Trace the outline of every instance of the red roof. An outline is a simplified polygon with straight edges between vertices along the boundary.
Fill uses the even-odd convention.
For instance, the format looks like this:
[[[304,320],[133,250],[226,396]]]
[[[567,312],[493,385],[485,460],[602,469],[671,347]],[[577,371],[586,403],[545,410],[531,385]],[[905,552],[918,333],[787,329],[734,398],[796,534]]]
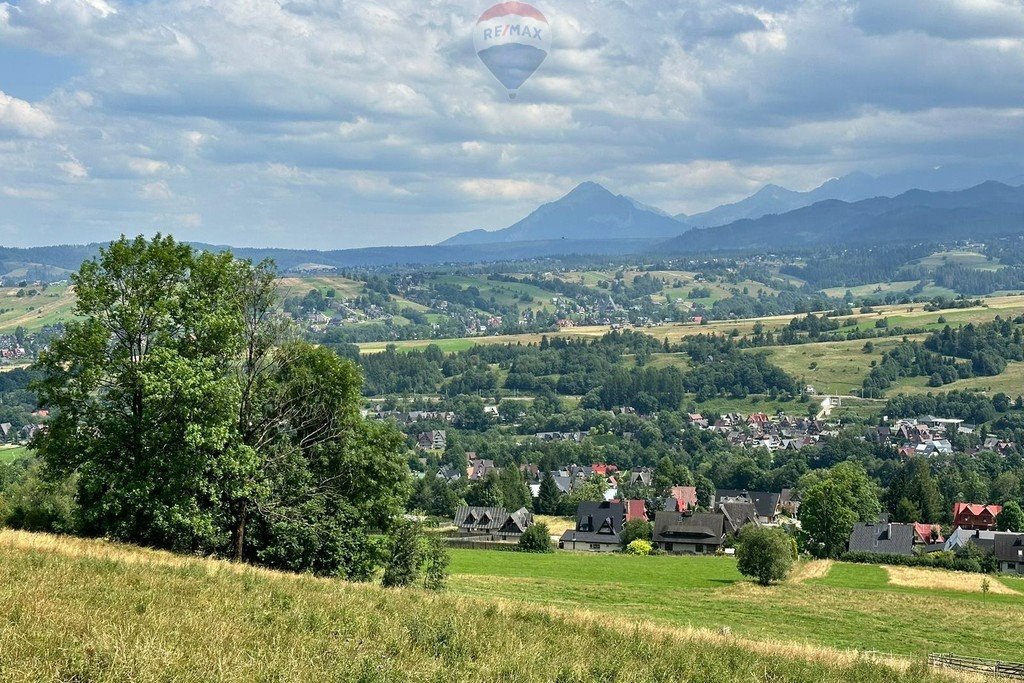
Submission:
[[[914,532],[917,541],[924,544],[941,543],[945,540],[942,536],[941,529],[939,525],[923,523],[914,523]],[[934,538],[933,535],[933,528],[934,530]]]
[[[677,486],[669,488],[669,496],[677,501],[676,511],[684,511],[688,509],[695,509],[698,505],[698,500],[695,486]]]
[[[625,521],[630,521],[636,519],[648,520],[645,501],[641,500],[628,500],[625,505],[626,509],[625,516]]]
[[[1002,505],[988,505],[960,502],[955,502],[953,510],[953,526],[968,528],[978,527],[989,529],[994,527],[996,518],[1002,510]]]

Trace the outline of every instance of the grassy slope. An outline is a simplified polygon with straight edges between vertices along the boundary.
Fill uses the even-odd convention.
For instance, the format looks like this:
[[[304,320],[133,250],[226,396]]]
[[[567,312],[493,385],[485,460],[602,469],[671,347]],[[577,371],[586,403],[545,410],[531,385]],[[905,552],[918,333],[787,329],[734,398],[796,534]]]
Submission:
[[[903,338],[896,337],[871,340],[875,350],[870,354],[864,353],[865,339],[846,342],[829,342],[765,348],[754,350],[768,353],[771,361],[796,378],[814,386],[820,393],[846,394],[852,389],[861,387],[864,378],[870,370],[870,361],[881,361],[883,353],[899,344]]]
[[[732,560],[723,558],[596,556],[562,553],[539,558],[488,551],[456,551],[453,564],[454,584],[459,591],[472,595],[524,600],[532,604],[580,605],[625,616],[644,617],[686,627],[729,627],[739,636],[757,639],[788,637],[797,643],[915,655],[938,651],[1020,660],[1020,633],[1024,626],[1024,595],[989,595],[986,601],[979,593],[940,591],[889,586],[886,571],[874,566],[835,564],[825,578],[763,589],[741,580]]]
[[[36,331],[46,326],[71,318],[75,302],[73,291],[66,285],[52,285],[44,291],[32,296],[17,297],[18,287],[0,289],[0,307],[3,311],[0,315],[0,332],[13,332],[19,325],[30,331]]]
[[[774,681],[826,681],[895,682],[951,680],[912,662],[885,662],[848,653],[746,641],[707,632],[668,628],[581,611],[565,612],[535,605],[459,598],[452,594],[432,595],[416,590],[396,591],[264,571],[91,541],[70,540],[8,531],[0,533],[0,677],[5,681],[63,680],[68,681],[500,681],[529,683],[533,681]],[[775,623],[784,624],[786,615],[776,613]]]
[[[28,455],[29,451],[27,447],[23,446],[6,446],[4,447],[0,447],[0,464],[5,464],[13,462]]]

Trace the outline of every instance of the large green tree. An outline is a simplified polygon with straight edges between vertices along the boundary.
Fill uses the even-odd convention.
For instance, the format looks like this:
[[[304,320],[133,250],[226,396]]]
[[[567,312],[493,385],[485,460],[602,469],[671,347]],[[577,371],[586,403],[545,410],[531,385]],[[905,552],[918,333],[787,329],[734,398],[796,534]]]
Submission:
[[[357,577],[368,576],[381,552],[369,531],[388,529],[404,498],[407,468],[401,457],[401,436],[389,428],[358,419],[360,373],[354,364],[327,350],[292,341],[278,313],[273,266],[237,260],[229,253],[200,252],[160,235],[151,240],[121,238],[84,265],[72,279],[77,298],[76,317],[39,360],[44,377],[36,386],[41,402],[54,410],[47,430],[35,443],[51,472],[76,476],[83,531],[164,548],[221,554],[276,566]]]
[[[1024,511],[1016,501],[1009,501],[1004,505],[1002,510],[996,519],[997,526],[1000,531],[1006,531],[1019,533],[1024,532]]]
[[[800,511],[802,527],[808,538],[808,548],[816,555],[826,557],[837,557],[845,550],[850,534],[855,523],[876,521],[881,510],[877,485],[870,479],[861,465],[853,462],[843,462],[824,472],[814,472],[806,476],[801,486],[804,490]]]

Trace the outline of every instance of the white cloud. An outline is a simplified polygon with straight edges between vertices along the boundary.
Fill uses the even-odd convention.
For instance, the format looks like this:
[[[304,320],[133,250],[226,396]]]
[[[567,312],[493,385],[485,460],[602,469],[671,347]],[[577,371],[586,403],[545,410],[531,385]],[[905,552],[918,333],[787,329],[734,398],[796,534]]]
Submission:
[[[339,0],[126,2],[110,0],[0,0],[0,42],[70,61],[75,75],[37,102],[0,94],[0,191],[6,222],[20,227],[19,239],[90,239],[133,229],[132,224],[166,224],[208,241],[330,247],[364,246],[390,240],[421,244],[472,227],[501,227],[583,180],[594,178],[650,204],[687,213],[739,198],[769,181],[804,189],[838,173],[946,164],[951,157],[981,163],[1019,159],[1024,152],[1024,104],[1012,84],[1024,82],[1024,5],[1017,0],[842,0],[768,0],[752,3],[712,0],[560,3],[545,6],[554,34],[553,52],[512,103],[473,52],[470,30],[479,9],[453,0],[383,0],[371,4]],[[161,202],[173,197],[181,211],[171,216]],[[37,193],[51,193],[41,214]]]
[[[140,190],[140,196],[145,199],[158,200],[166,200],[174,197],[172,190],[166,181],[155,181],[143,185]]]
[[[141,157],[136,157],[127,159],[126,164],[129,171],[138,176],[152,176],[167,170],[169,167],[167,163],[163,161]]]
[[[23,100],[15,98],[0,91],[0,129],[16,135],[31,137],[44,137],[49,135],[56,129],[56,124],[52,118],[46,111]]]
[[[67,178],[71,180],[79,180],[87,178],[89,174],[87,167],[72,154],[66,152],[66,160],[57,164],[59,169],[63,171]]]

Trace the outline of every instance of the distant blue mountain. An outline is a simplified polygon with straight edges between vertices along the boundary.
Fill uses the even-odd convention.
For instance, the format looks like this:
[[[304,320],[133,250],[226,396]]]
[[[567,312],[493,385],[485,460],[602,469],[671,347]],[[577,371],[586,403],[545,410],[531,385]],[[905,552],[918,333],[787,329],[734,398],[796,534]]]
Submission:
[[[658,210],[621,195],[616,195],[595,182],[584,182],[560,199],[543,205],[510,227],[494,231],[476,230],[461,233],[442,242],[439,246],[469,245],[564,240],[666,239],[684,233],[691,226]]]
[[[823,245],[860,246],[902,242],[927,241],[931,242],[989,238],[1024,234],[1024,187],[1013,187],[993,180],[965,190],[936,192],[912,190],[894,197],[878,197],[852,202],[831,199],[785,213],[740,220],[725,225],[694,230],[658,246],[657,251],[664,253],[694,252],[727,249],[778,249],[808,247]]]
[[[876,197],[893,197],[913,189],[932,191],[954,191],[975,186],[991,179],[1013,185],[1024,181],[1024,164],[1006,164],[982,167],[964,164],[938,166],[922,170],[910,170],[876,176],[858,172],[831,179],[815,189],[807,191],[794,191],[773,184],[767,185],[756,193],[738,202],[722,205],[708,211],[687,216],[682,214],[675,217],[697,228],[725,225],[743,219],[754,219],[773,214],[781,214],[831,199],[853,202]]]

